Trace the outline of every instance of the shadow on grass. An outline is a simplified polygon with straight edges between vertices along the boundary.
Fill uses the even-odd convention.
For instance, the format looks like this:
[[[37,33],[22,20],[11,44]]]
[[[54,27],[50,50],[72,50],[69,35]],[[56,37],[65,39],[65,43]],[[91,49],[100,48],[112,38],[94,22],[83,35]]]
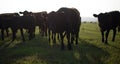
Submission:
[[[104,64],[104,60],[106,60],[109,55],[109,53],[108,52],[103,50],[102,48],[98,48],[98,47],[92,44],[91,44],[88,42],[84,40],[80,39],[79,49],[75,52],[79,55],[80,58],[79,59],[81,64]],[[77,57],[76,56],[76,58],[77,58]]]
[[[67,50],[61,51],[60,49],[60,45],[54,46],[56,47],[51,47],[49,44],[49,43],[46,38],[44,38],[37,36],[34,40],[23,42],[18,43],[14,46],[13,47],[2,50],[0,50],[0,64],[104,64],[104,60],[108,58],[106,57],[110,55],[105,51],[103,49],[96,47],[98,46],[93,45],[88,42],[84,40],[80,39],[79,45],[78,47],[74,46],[73,45],[73,50],[71,51]],[[11,43],[10,44],[10,45],[15,44],[15,42]],[[7,46],[8,48],[8,45]]]

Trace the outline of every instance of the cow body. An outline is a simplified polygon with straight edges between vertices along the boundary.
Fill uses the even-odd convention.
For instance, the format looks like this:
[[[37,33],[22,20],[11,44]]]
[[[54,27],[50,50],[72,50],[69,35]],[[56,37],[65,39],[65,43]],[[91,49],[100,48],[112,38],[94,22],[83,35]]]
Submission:
[[[65,18],[64,22],[68,23],[66,24],[66,28],[65,31],[66,29],[66,34],[68,42],[68,48],[71,49],[71,42],[72,44],[75,39],[76,43],[77,44],[78,44],[79,32],[80,27],[81,23],[81,19],[80,14],[78,10],[74,8],[63,8],[65,7],[61,8],[56,12],[61,12],[65,14]]]
[[[64,49],[64,45],[63,41],[64,35],[68,36],[67,37],[68,43],[68,49],[72,49],[71,44],[75,38],[76,42],[76,45],[78,43],[79,29],[81,22],[81,20],[80,15],[78,11],[75,10],[77,9],[65,8],[61,8],[56,12],[52,12],[49,14],[48,15],[48,22],[49,26],[48,24],[49,32],[51,30],[53,34],[57,33],[60,34],[61,40],[61,49]],[[65,34],[63,34],[64,32]],[[54,37],[55,39],[55,36]]]
[[[10,23],[11,25],[11,20],[14,16],[18,16],[18,14],[16,13],[3,13],[5,14],[0,14],[0,23],[1,35],[2,40],[4,40],[4,31],[5,29],[8,37],[8,34],[9,36],[8,31],[9,33],[8,28],[11,27]]]

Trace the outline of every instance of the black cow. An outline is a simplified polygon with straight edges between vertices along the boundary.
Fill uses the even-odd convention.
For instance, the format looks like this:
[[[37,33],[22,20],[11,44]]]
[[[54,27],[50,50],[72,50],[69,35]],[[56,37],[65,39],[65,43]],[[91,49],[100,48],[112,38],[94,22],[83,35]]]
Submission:
[[[79,32],[80,27],[81,23],[81,19],[80,14],[78,10],[74,8],[68,8],[62,7],[64,8],[60,8],[57,12],[61,12],[65,14],[65,20],[63,20],[67,23],[66,26],[66,30],[65,28],[68,42],[68,47],[70,50],[71,46],[70,44],[73,43],[73,40],[77,41],[76,42],[76,46],[78,44]]]
[[[25,16],[19,16],[13,17],[11,24],[11,28],[13,33],[13,37],[12,41],[14,41],[16,37],[16,33],[18,29],[20,29],[23,42],[24,40],[25,42],[24,34],[23,33],[23,29],[24,29],[28,30],[29,36],[29,40],[30,40],[35,37],[35,20],[33,16],[32,17],[31,13],[27,13],[26,15],[23,13]]]
[[[53,11],[49,13],[48,16],[47,20],[48,28],[49,40],[50,42],[50,34],[52,37],[52,39],[55,44],[56,42],[56,33],[60,34],[61,40],[63,43],[63,33],[65,30],[66,22],[64,22],[64,17],[65,19],[64,14],[65,13],[61,13]],[[51,34],[51,32],[52,32],[52,33]]]
[[[61,49],[64,49],[64,45],[63,41],[64,35],[68,36],[67,37],[68,43],[68,49],[72,49],[71,44],[72,43],[73,43],[74,38],[76,40],[76,44],[78,44],[79,30],[81,22],[81,19],[79,11],[77,9],[69,8],[61,8],[56,12],[52,12],[49,14],[48,15],[48,24],[49,32],[51,29],[53,34],[58,33],[60,34],[61,40],[62,41],[61,44]],[[55,40],[55,36],[52,37],[54,37],[53,40]],[[64,32],[65,34],[63,34]]]
[[[7,36],[9,35],[8,32],[9,32],[8,28],[10,27],[11,21],[11,20],[13,17],[19,15],[16,13],[3,13],[5,14],[0,14],[0,23],[1,35],[2,40],[4,40],[4,30],[6,30]]]
[[[33,13],[33,15],[35,19],[35,25],[39,27],[39,33],[40,31],[43,37],[44,35],[47,36],[47,19],[46,21],[47,17],[47,12],[45,11],[41,12],[39,12]]]
[[[120,26],[120,17],[119,19],[120,15],[120,12],[118,11],[114,11],[106,13],[101,13],[97,15],[98,14],[93,14],[93,16],[98,18],[99,25],[102,36],[102,42],[105,42],[107,45],[108,41],[107,42],[108,39],[109,32],[112,28],[113,32],[113,36],[112,41],[116,40],[115,39],[116,32],[116,28],[119,24]],[[104,33],[106,30],[105,41],[104,40]]]

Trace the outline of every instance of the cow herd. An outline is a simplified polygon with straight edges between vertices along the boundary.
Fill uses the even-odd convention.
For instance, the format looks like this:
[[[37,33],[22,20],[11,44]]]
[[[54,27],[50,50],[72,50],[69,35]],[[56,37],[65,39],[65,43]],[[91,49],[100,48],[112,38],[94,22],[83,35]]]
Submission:
[[[48,12],[31,13],[33,12],[23,11],[25,12],[13,13],[8,13],[0,14],[0,23],[1,35],[1,39],[4,40],[4,31],[6,31],[8,37],[8,34],[9,36],[8,31],[9,33],[8,28],[11,28],[12,32],[12,41],[14,41],[16,37],[17,30],[20,29],[21,34],[23,42],[24,40],[25,42],[24,34],[23,33],[23,29],[27,29],[26,30],[29,35],[29,40],[30,40],[35,37],[35,26],[37,26],[41,27],[41,31],[43,31],[44,27],[45,26],[41,26],[45,24],[41,24],[47,20],[45,20],[47,13]],[[24,14],[22,16],[19,14]]]
[[[10,28],[12,32],[12,41],[14,41],[16,37],[17,30],[20,29],[21,37],[22,35],[22,40],[25,41],[25,39],[23,30],[24,28],[29,35],[28,36],[29,40],[33,39],[35,36],[35,27],[38,26],[40,30],[40,32],[42,36],[47,36],[48,34],[49,38],[49,42],[50,41],[52,40],[55,44],[56,40],[56,34],[58,34],[60,38],[61,44],[61,49],[64,49],[64,41],[63,41],[65,36],[67,37],[68,45],[68,49],[72,49],[71,45],[71,41],[73,43],[74,39],[77,45],[78,44],[79,32],[79,28],[81,23],[81,19],[80,14],[78,10],[74,8],[68,8],[65,7],[61,8],[57,11],[53,11],[49,13],[45,12],[47,11],[39,12],[35,13],[26,11],[17,13],[8,13],[0,14],[0,25],[1,35],[1,39],[4,40],[5,38],[4,30],[5,32],[6,30],[7,36],[9,36],[9,32],[8,28]]]
[[[28,36],[29,40],[33,39],[35,36],[35,27],[38,26],[39,28],[39,30],[42,36],[48,36],[50,41],[52,40],[53,43],[56,43],[56,35],[58,35],[61,42],[61,49],[64,49],[64,38],[66,35],[68,45],[68,49],[71,50],[72,48],[71,43],[72,45],[74,41],[76,45],[78,44],[79,32],[80,31],[81,19],[80,12],[75,8],[70,8],[62,7],[56,11],[52,11],[49,13],[45,12],[47,11],[39,12],[33,13],[35,12],[30,12],[26,11],[17,13],[8,13],[0,14],[0,21],[1,39],[4,40],[5,38],[4,30],[5,32],[6,30],[6,35],[9,36],[9,32],[8,28],[10,28],[12,32],[12,41],[14,41],[16,37],[17,30],[20,29],[21,37],[22,35],[22,40],[25,41],[25,39],[23,30],[24,28],[29,35]],[[120,31],[120,12],[118,11],[113,11],[111,12],[97,14],[93,14],[93,16],[98,18],[100,30],[101,30],[102,38],[102,42],[105,42],[107,45],[108,41],[107,40],[109,32],[112,28],[113,32],[113,37],[112,41],[116,40],[115,39],[116,31],[117,26]],[[106,30],[105,41],[104,40],[104,33]]]

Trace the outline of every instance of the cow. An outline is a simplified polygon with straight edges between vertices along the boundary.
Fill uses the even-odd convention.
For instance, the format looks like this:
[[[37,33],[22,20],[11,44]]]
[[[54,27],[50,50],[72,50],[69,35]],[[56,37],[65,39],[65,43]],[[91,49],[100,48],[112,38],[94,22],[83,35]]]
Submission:
[[[76,46],[78,44],[79,32],[80,31],[81,19],[79,11],[75,8],[69,8],[64,7],[60,8],[57,12],[61,12],[65,14],[65,20],[64,20],[67,24],[66,23],[66,27],[65,31],[66,29],[66,34],[68,42],[68,48],[71,49],[71,42],[72,44],[75,39],[76,43]]]
[[[1,35],[2,40],[4,40],[4,30],[6,30],[6,33],[8,37],[9,35],[8,31],[9,32],[8,28],[10,27],[12,17],[19,15],[16,13],[2,13],[4,14],[0,14],[0,23]]]
[[[76,44],[78,44],[79,32],[80,27],[81,23],[81,19],[80,14],[78,10],[74,8],[70,8],[62,7],[64,8],[60,8],[57,12],[52,12],[48,14],[48,22],[49,32],[51,30],[53,34],[58,33],[60,35],[61,39],[61,47],[62,51],[64,48],[64,44],[63,40],[65,35],[67,36],[68,44],[68,49],[71,50],[72,49],[71,44],[71,42],[72,44],[74,39],[76,42]],[[54,37],[53,40],[55,40],[55,35],[52,37]]]
[[[33,13],[33,15],[35,19],[35,25],[39,27],[39,32],[40,32],[42,36],[47,36],[47,12],[45,11],[41,11],[43,12],[37,12]]]
[[[49,42],[50,40],[50,34],[52,37],[53,43],[56,43],[56,33],[60,34],[61,40],[63,43],[63,32],[65,31],[65,27],[66,23],[64,21],[64,17],[65,19],[64,14],[65,13],[61,13],[53,11],[48,14],[47,22],[48,26],[48,30]]]
[[[118,11],[110,11],[112,12],[101,13],[97,15],[98,14],[93,14],[93,16],[98,18],[99,25],[102,36],[102,42],[105,42],[103,43],[108,44],[108,37],[110,30],[113,30],[113,36],[112,41],[115,41],[116,31],[116,27],[120,25],[120,21],[119,23],[120,19],[119,16],[120,18],[120,12]],[[105,40],[104,37],[104,32],[106,32],[105,36]]]
[[[12,41],[14,41],[16,37],[16,33],[19,28],[21,33],[22,39],[24,42],[25,40],[23,32],[23,28],[24,29],[28,30],[29,38],[29,40],[33,39],[35,36],[35,20],[33,16],[32,17],[31,13],[27,13],[26,16],[22,11],[23,15],[24,16],[17,16],[12,18],[11,27],[13,35],[12,36]]]

